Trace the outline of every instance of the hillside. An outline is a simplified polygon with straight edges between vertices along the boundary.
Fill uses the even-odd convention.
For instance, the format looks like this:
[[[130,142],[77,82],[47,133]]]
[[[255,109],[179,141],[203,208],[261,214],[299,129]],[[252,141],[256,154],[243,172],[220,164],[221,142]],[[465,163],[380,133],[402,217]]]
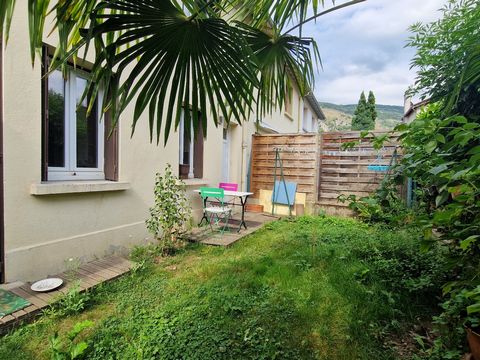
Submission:
[[[350,129],[351,121],[353,115],[356,108],[356,104],[352,104],[342,105],[324,102],[319,103],[326,117],[325,125],[321,127],[325,130],[332,131],[338,130],[341,131]],[[376,130],[388,130],[392,129],[400,122],[403,115],[403,107],[401,106],[387,105],[377,104],[377,109],[378,117],[376,123]]]

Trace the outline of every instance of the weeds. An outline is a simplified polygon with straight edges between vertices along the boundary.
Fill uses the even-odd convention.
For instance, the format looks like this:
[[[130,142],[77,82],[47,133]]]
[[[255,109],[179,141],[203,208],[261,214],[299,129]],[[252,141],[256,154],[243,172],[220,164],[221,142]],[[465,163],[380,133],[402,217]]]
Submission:
[[[10,358],[13,353],[23,359],[44,358],[50,355],[46,341],[55,332],[64,333],[76,322],[95,318],[96,326],[84,339],[88,347],[83,356],[90,359],[160,358],[165,359],[340,359],[345,358],[381,360],[398,358],[387,340],[411,330],[411,324],[430,313],[437,296],[436,287],[430,285],[442,279],[434,259],[425,258],[418,249],[417,234],[406,230],[397,232],[351,220],[326,217],[304,217],[270,223],[231,248],[193,247],[173,257],[163,257],[161,262],[155,261],[159,251],[154,247],[137,248],[131,256],[144,265],[130,276],[116,280],[95,291],[94,304],[76,315],[57,317],[49,322],[40,322],[9,335],[0,342],[0,357]]]

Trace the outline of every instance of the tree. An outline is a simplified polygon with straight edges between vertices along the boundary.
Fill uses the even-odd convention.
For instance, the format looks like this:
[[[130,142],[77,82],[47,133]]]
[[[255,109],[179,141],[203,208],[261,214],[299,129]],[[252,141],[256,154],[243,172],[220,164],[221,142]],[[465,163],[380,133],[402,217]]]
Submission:
[[[366,98],[364,93],[362,90],[354,115],[352,119],[352,127],[351,125],[352,130],[369,130],[373,129],[372,125],[372,121],[371,114],[369,110]]]
[[[375,123],[378,115],[376,109],[376,102],[374,94],[372,91],[369,91],[369,94],[367,104],[367,109],[369,113],[370,118],[372,119],[373,125],[372,129],[368,129],[372,131],[375,127]]]
[[[207,117],[197,114],[209,114],[217,125],[220,117],[241,123],[256,106],[257,117],[284,105],[286,88],[291,74],[304,96],[314,85],[314,63],[319,63],[319,53],[313,38],[301,36],[303,24],[333,11],[366,0],[352,0],[320,12],[319,6],[325,6],[324,1],[292,0],[213,0],[209,1],[187,0],[59,0],[50,7],[50,0],[28,0],[28,11],[32,65],[36,54],[41,53],[45,21],[48,14],[55,17],[53,30],[57,30],[59,41],[50,69],[65,68],[68,60],[85,52],[85,48],[94,49],[96,58],[85,94],[96,95],[101,88],[106,89],[109,96],[104,96],[103,111],[110,110],[115,124],[122,112],[131,102],[135,102],[132,130],[143,112],[148,112],[151,141],[155,132],[157,143],[163,130],[166,142],[171,129],[178,126],[183,104],[189,104],[192,111],[185,113],[186,127],[192,122],[196,132],[201,120],[205,132]],[[0,5],[0,33],[7,39],[16,0],[1,0]],[[93,107],[94,95],[88,109]]]
[[[466,0],[458,1],[450,0],[441,10],[443,16],[434,22],[422,24],[418,23],[411,27],[412,34],[409,40],[408,46],[416,48],[416,54],[412,61],[413,66],[417,72],[415,86],[410,93],[419,95],[423,98],[429,98],[431,103],[440,101],[444,115],[451,113],[457,113],[476,118],[480,112],[480,70],[480,46],[478,40],[480,36],[480,3],[476,0]]]

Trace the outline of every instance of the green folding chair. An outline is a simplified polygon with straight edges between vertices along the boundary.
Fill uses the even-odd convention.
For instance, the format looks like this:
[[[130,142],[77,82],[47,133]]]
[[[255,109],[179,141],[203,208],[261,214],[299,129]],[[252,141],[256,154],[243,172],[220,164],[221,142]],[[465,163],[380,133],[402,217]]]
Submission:
[[[225,205],[225,200],[224,189],[219,188],[200,187],[200,194],[202,198],[204,216],[207,220],[213,232],[213,225],[219,226],[222,236],[228,226],[228,223],[230,219],[232,210],[230,207]],[[208,199],[216,201],[214,204],[208,203]],[[223,227],[220,226],[223,219],[224,223]]]

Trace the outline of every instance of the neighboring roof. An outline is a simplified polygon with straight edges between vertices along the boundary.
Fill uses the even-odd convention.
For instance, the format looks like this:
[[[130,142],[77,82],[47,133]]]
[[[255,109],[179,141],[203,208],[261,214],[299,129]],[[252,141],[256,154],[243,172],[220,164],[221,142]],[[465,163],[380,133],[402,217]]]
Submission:
[[[309,94],[305,96],[305,98],[310,105],[312,109],[320,120],[325,120],[326,118],[320,106],[320,105],[315,96],[311,91]]]
[[[276,134],[274,133],[279,133],[279,131],[269,124],[263,121],[260,121],[258,125],[258,127],[267,133]]]
[[[427,105],[430,101],[430,99],[426,99],[424,100],[414,104],[412,102],[410,108],[405,112],[404,117],[408,117],[411,114],[416,110]]]

